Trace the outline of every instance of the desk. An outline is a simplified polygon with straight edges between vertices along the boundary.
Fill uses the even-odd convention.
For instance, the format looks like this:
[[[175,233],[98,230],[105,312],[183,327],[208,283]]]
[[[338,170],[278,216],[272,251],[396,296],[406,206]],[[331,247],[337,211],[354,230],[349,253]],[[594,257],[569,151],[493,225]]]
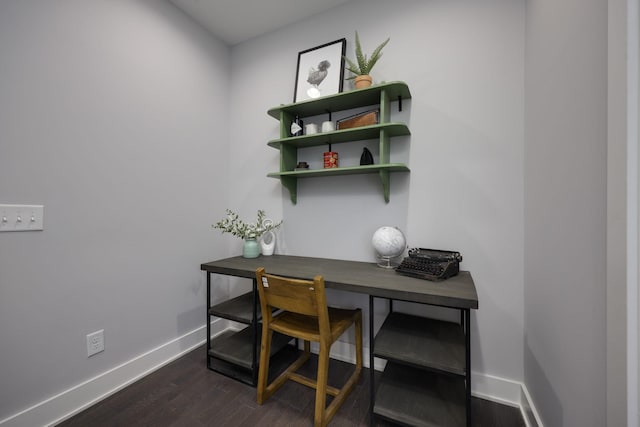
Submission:
[[[257,369],[256,348],[258,342],[257,325],[259,321],[255,275],[256,268],[265,267],[267,273],[311,280],[317,274],[323,275],[327,288],[335,289],[369,295],[369,333],[372,410],[372,420],[374,415],[412,425],[419,425],[422,417],[432,417],[422,407],[428,400],[431,404],[441,398],[442,390],[426,391],[420,395],[419,402],[403,408],[385,408],[385,383],[381,384],[377,394],[381,402],[375,402],[373,369],[374,356],[384,358],[394,365],[426,367],[428,381],[442,383],[439,379],[433,380],[433,372],[444,373],[446,378],[458,376],[462,381],[462,392],[464,396],[462,424],[471,425],[470,397],[471,385],[470,366],[470,309],[478,309],[478,298],[473,280],[469,272],[461,271],[459,275],[442,282],[432,282],[400,275],[393,270],[380,268],[374,263],[282,255],[253,258],[234,257],[201,264],[201,270],[207,272],[207,343],[208,361],[212,353],[209,316],[217,311],[211,308],[211,274],[220,274],[253,279],[253,292],[228,303],[236,306],[242,298],[252,304],[252,313],[237,317],[251,320],[246,323],[255,325],[252,332],[253,345],[251,369],[254,373],[254,386]],[[460,325],[409,316],[390,314],[378,333],[378,337],[374,337],[373,316],[375,297],[390,300],[390,311],[393,312],[392,300],[398,300],[452,308],[460,311]],[[461,410],[455,405],[429,412],[443,412],[435,416],[450,417],[450,411]],[[399,399],[397,395],[390,400],[412,402],[408,397]],[[393,353],[394,349],[404,353],[400,355]],[[420,326],[411,331],[414,323]],[[450,333],[456,337],[450,340]]]

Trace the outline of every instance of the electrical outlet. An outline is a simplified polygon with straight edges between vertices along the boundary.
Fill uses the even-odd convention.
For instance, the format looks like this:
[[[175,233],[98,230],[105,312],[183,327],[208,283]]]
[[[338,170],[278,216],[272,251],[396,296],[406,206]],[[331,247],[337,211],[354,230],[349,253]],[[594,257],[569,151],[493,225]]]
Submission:
[[[86,337],[88,358],[95,354],[104,351],[104,330],[100,330],[89,334]]]

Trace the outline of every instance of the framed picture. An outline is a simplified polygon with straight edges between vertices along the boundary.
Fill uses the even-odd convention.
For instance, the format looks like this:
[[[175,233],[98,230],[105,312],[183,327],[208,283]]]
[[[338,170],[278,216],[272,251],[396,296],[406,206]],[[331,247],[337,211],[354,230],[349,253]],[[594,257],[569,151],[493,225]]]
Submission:
[[[346,47],[346,39],[343,38],[338,40],[319,46],[299,52],[298,56],[295,87],[294,92],[294,102],[298,102],[319,97],[338,93],[343,90],[344,74],[344,58]]]

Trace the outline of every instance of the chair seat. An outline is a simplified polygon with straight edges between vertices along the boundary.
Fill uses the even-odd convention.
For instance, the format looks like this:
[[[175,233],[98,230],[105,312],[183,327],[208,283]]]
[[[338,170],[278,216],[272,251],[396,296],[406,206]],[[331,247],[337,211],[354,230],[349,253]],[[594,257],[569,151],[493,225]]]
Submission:
[[[270,327],[275,331],[291,336],[302,339],[316,342],[320,342],[320,334],[318,321],[317,317],[285,311],[274,316]],[[328,307],[329,323],[331,334],[331,343],[335,342],[354,322],[360,311],[357,309],[344,309]]]

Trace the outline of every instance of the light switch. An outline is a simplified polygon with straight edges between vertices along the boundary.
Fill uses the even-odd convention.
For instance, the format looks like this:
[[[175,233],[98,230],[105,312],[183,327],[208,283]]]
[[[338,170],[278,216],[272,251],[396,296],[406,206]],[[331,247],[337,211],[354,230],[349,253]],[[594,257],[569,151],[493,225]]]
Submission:
[[[0,204],[0,232],[17,231],[32,231],[43,230],[43,223],[44,205],[20,205]]]

